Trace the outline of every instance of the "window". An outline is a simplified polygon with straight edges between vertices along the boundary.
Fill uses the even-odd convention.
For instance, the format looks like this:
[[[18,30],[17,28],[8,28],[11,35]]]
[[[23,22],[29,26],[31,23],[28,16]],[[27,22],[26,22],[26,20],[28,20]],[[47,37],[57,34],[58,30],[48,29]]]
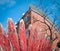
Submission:
[[[31,19],[29,18],[31,17],[27,16],[24,18],[24,23],[27,24],[25,23]]]
[[[27,27],[26,32],[26,36],[28,39],[29,33],[29,31]]]

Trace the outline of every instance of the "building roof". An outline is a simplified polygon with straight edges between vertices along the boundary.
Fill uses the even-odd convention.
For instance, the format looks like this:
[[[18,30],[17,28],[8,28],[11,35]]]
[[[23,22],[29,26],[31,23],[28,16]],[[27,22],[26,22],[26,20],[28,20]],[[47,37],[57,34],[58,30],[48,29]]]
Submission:
[[[30,7],[31,10],[37,13],[42,16],[45,15],[44,12],[41,12],[43,11],[31,4]]]

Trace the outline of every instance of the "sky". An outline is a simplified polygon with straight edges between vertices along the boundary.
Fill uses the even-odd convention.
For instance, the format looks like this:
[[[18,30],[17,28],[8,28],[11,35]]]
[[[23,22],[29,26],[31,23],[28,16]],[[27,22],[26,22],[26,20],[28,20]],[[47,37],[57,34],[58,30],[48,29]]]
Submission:
[[[59,24],[60,22],[59,20],[60,20],[60,0],[0,0],[0,22],[2,24],[5,31],[7,30],[7,22],[8,22],[8,18],[12,18],[15,24],[17,23],[22,16],[23,16],[23,13],[25,13],[26,11],[28,11],[29,7],[30,4],[32,4],[34,5],[40,9],[44,12],[49,16],[49,18],[51,18],[52,22],[54,20],[54,16],[56,18],[56,22],[55,23],[56,23],[56,26],[58,24],[58,28],[60,28],[60,24]],[[56,16],[56,17],[55,16]]]

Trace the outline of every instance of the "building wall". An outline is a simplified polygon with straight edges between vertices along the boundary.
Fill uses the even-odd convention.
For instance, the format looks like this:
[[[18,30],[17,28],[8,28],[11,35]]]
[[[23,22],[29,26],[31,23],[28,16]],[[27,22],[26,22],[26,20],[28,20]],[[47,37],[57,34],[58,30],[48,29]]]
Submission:
[[[38,29],[39,33],[40,31],[44,34],[46,34],[50,35],[50,31],[47,25],[42,22],[44,22],[44,18],[35,12],[33,11],[31,11],[31,20],[32,28],[33,30]],[[59,37],[53,42],[52,48],[56,48],[57,44],[58,41],[59,43],[60,39],[60,36],[58,32],[54,30],[57,28],[53,27],[52,28],[52,33],[53,33],[52,37],[55,38],[57,37],[55,36]],[[51,25],[46,19],[45,21],[50,27]],[[46,30],[48,31],[45,31]]]
[[[50,35],[50,31],[47,25],[41,22],[44,22],[44,18],[39,15],[36,13],[32,11],[31,12],[31,24],[33,25],[33,29],[37,28],[44,32],[47,28],[48,29],[45,33],[46,35],[46,33]],[[49,22],[45,20],[46,23],[50,26]],[[33,17],[34,17],[34,18],[33,19]],[[35,20],[34,21],[34,19],[35,19]],[[39,21],[38,22],[38,20],[39,20]]]

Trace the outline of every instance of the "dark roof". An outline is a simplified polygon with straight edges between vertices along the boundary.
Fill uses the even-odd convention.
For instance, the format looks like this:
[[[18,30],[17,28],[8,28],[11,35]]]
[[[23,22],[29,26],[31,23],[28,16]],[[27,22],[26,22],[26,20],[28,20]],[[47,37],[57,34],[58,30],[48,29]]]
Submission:
[[[31,3],[30,8],[30,9],[42,16],[45,15],[44,12],[41,12],[43,11],[33,5]]]

